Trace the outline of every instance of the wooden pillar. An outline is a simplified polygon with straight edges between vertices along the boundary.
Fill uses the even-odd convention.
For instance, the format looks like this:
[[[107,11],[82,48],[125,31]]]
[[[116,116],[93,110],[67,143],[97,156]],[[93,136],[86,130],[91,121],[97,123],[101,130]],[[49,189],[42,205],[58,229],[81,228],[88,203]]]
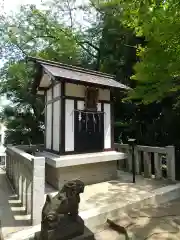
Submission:
[[[113,92],[112,91],[114,90],[111,90],[110,95],[110,101],[111,99],[110,103],[111,115],[111,149],[114,150],[114,105],[113,96]]]
[[[61,114],[60,112],[61,120],[61,126],[60,124],[61,132],[61,138],[60,136],[61,142],[60,149],[60,153],[63,154],[65,153],[65,120],[66,122],[65,115],[65,83],[66,82],[62,81],[61,86]]]
[[[51,102],[52,106],[51,108],[52,112],[51,111],[52,116],[51,114],[52,119],[51,122],[52,120],[51,129],[51,150],[53,150],[53,144],[54,146],[53,141],[54,136],[53,138],[54,133],[54,129],[53,131],[54,125],[54,104],[53,100],[54,96],[54,82],[52,79],[52,90],[51,95],[52,93],[51,99],[52,97],[52,104]]]

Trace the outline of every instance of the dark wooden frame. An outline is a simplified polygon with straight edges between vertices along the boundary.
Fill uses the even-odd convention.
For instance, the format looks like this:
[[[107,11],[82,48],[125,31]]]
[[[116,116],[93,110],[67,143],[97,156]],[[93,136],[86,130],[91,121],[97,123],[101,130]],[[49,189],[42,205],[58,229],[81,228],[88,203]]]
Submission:
[[[80,97],[68,96],[64,96],[65,99],[81,101],[85,101],[85,97]],[[46,105],[61,99],[61,96],[55,98],[54,99],[47,102]],[[97,104],[98,103],[110,103],[110,105],[112,101],[110,100],[98,100]]]
[[[52,139],[51,140],[51,149],[44,149],[47,151],[55,154],[62,155],[81,154],[81,153],[74,151],[70,151],[66,152],[65,149],[65,117],[66,119],[65,112],[65,100],[67,99],[74,100],[74,109],[77,109],[77,101],[85,101],[85,97],[81,97],[67,96],[65,94],[65,89],[66,85],[64,80],[62,80],[60,85],[61,87],[61,95],[55,98],[53,98],[54,94],[54,86],[58,83],[53,80],[53,82],[51,86],[52,90],[52,100],[48,101],[45,105],[46,109],[47,112],[47,106],[48,104],[52,104],[52,116],[51,135]],[[60,120],[60,128],[59,151],[57,151],[53,150],[53,120],[54,104],[57,100],[61,100],[60,105],[61,103]],[[111,148],[107,149],[104,148],[103,152],[104,151],[110,151],[114,150],[114,138],[113,140],[114,133],[114,129],[113,110],[113,106],[112,91],[111,94],[111,99],[109,100],[98,100],[98,103],[101,103],[101,110],[103,113],[104,109],[104,104],[106,103],[110,104],[111,114]],[[104,122],[103,120],[102,128],[104,129]],[[104,138],[104,130],[103,132],[103,140]],[[47,100],[47,96],[46,94],[46,98]],[[47,93],[47,88],[46,91]]]
[[[85,90],[85,109],[88,111],[97,111],[97,106],[98,100],[99,88],[97,91],[97,88],[91,87],[87,87]],[[94,108],[88,106],[89,103],[88,94],[90,94],[90,91],[92,95],[92,91],[94,95],[93,97],[95,98],[94,103],[95,107],[94,105]]]
[[[60,113],[61,117],[61,142],[60,153],[63,154],[65,153],[65,118],[66,120],[65,111],[65,82],[62,82],[61,85],[61,115]]]
[[[111,102],[110,106],[111,112],[110,110],[111,114],[110,112],[111,118],[111,149],[114,150],[115,150],[114,145],[114,123],[115,125],[114,116],[114,106],[113,95],[113,91],[111,90],[110,94]]]
[[[51,122],[52,120],[51,129],[51,150],[53,150],[53,143],[54,131],[53,127],[54,123],[53,125],[54,117],[54,102],[50,103],[52,104],[52,118]],[[51,96],[53,100],[54,96],[54,84],[52,84],[52,96]]]

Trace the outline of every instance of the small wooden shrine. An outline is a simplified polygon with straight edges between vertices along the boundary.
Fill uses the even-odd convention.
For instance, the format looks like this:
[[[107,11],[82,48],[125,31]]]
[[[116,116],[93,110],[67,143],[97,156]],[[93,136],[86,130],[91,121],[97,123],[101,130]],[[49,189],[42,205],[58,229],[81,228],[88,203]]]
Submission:
[[[103,73],[63,64],[36,58],[29,58],[36,63],[36,77],[32,88],[39,94],[45,94],[45,149],[47,151],[61,155],[69,154],[99,152],[112,150],[114,141],[113,132],[113,107],[111,97],[113,88],[128,89],[128,87],[114,80],[114,76]]]

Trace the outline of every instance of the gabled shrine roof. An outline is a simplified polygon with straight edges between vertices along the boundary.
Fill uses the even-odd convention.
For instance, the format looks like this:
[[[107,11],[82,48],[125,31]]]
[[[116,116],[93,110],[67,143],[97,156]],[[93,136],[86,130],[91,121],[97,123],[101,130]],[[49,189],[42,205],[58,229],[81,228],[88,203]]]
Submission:
[[[55,79],[61,81],[62,79],[76,83],[86,84],[90,84],[109,87],[110,88],[115,88],[126,89],[126,90],[130,89],[129,87],[115,80],[115,76],[113,75],[108,74],[100,72],[82,68],[70,65],[60,63],[52,61],[42,59],[38,58],[30,57],[28,59],[35,62],[37,64],[38,64],[41,69],[43,68],[43,71],[50,76]],[[41,84],[39,82],[37,85]]]

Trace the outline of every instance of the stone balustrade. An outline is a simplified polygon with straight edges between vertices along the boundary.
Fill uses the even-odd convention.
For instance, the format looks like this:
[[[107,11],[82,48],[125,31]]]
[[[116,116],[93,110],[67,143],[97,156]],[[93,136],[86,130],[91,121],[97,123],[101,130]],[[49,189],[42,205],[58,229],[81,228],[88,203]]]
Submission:
[[[27,214],[30,214],[32,226],[33,225],[39,224],[41,221],[41,211],[44,204],[45,184],[45,157],[36,157],[28,153],[17,147],[12,146],[8,146],[6,152],[7,156],[6,161],[6,174],[19,198],[21,200],[22,206],[24,206]],[[26,150],[26,148],[23,149]]]
[[[141,174],[145,177],[152,177],[152,175],[154,175],[156,179],[160,179],[163,177],[162,172],[162,168],[163,166],[162,161],[162,157],[166,158],[166,162],[165,166],[167,174],[167,178],[170,180],[175,181],[175,150],[174,146],[158,147],[148,146],[136,145],[134,150],[136,174]],[[123,170],[131,172],[132,170],[132,156],[131,147],[127,144],[121,144],[115,143],[115,149],[118,151],[126,153],[127,157],[128,158],[123,161],[122,160],[118,162],[118,169],[123,169]]]

